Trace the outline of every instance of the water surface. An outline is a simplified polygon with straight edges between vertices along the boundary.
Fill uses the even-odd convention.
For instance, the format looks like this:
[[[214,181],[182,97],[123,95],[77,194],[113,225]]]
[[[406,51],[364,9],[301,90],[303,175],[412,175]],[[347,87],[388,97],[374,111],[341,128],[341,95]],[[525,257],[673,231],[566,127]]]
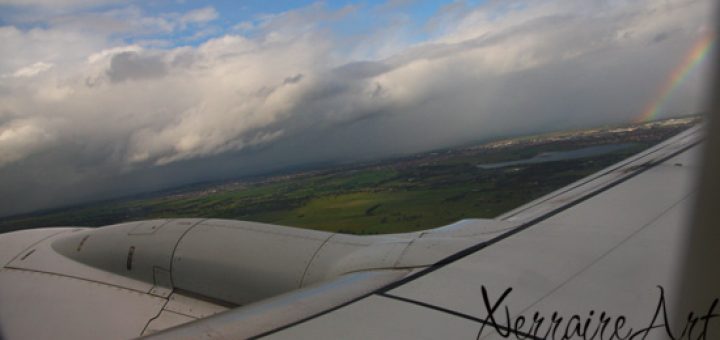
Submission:
[[[555,161],[559,161],[597,156],[628,148],[635,145],[632,143],[625,143],[623,144],[615,144],[594,146],[588,147],[565,151],[544,152],[529,158],[513,161],[482,164],[476,165],[480,168],[485,169],[495,169],[509,166],[531,164]]]

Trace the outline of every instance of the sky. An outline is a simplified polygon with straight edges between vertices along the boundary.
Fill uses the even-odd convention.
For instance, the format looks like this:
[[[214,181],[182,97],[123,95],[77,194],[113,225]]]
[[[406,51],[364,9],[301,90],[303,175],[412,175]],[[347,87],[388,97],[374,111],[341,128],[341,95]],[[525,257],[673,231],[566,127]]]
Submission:
[[[146,1],[86,0],[0,0],[0,216],[166,189],[183,184],[265,174],[284,169],[370,160],[509,136],[637,121],[698,41],[710,34],[713,0],[572,0],[434,1],[392,0],[356,1],[232,1],[150,0]],[[658,118],[702,112],[707,61],[688,71],[658,109]]]

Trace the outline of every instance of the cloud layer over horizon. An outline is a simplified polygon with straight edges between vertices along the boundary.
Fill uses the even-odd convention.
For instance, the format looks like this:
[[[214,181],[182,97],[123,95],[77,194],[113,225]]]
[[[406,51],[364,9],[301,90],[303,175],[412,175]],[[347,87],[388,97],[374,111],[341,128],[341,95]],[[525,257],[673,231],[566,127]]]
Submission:
[[[248,174],[306,163],[374,158],[514,134],[554,130],[628,121],[638,117],[664,80],[700,36],[708,33],[711,0],[626,1],[491,1],[473,6],[459,2],[443,6],[421,25],[421,32],[410,31],[404,3],[333,8],[319,3],[278,13],[256,14],[254,21],[223,22],[223,14],[211,5],[183,11],[151,14],[136,5],[99,4],[88,8],[82,2],[18,4],[2,0],[0,5],[20,11],[15,21],[4,18],[0,27],[0,184],[0,215],[167,187],[188,182]],[[664,108],[665,115],[695,113],[702,107],[704,75],[700,69],[689,76]],[[345,25],[371,13],[382,26],[353,30]]]

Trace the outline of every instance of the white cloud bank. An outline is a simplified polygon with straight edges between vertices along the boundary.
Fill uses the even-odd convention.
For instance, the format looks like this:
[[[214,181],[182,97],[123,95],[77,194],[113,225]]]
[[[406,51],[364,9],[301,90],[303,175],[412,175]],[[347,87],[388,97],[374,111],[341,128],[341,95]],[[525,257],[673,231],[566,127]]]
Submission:
[[[63,175],[51,176],[55,181],[110,169],[103,179],[129,171],[261,147],[307,135],[324,136],[322,152],[307,151],[310,159],[341,157],[349,147],[336,145],[339,140],[351,144],[358,154],[383,154],[416,150],[517,132],[526,132],[627,120],[637,116],[665,77],[707,27],[712,1],[675,0],[663,1],[583,1],[497,1],[477,8],[447,7],[426,26],[433,38],[421,43],[403,43],[378,60],[352,60],[357,51],[386,48],[382,30],[347,50],[347,37],[333,35],[321,26],[322,20],[338,20],[337,15],[318,6],[268,17],[249,35],[226,35],[195,46],[160,49],[123,44],[113,39],[114,30],[99,34],[68,24],[25,30],[10,26],[0,28],[0,94],[0,185],[23,172],[23,160],[34,158],[33,165],[59,161],[53,155],[66,155]],[[187,13],[159,18],[145,17],[135,8],[96,15],[115,18],[119,30],[128,31],[121,23],[131,22],[146,30],[174,30],[182,25],[210,23],[219,16],[211,6]],[[688,80],[667,110],[684,114],[697,109],[702,74]],[[44,200],[4,209],[9,211],[51,204]],[[346,137],[336,137],[344,129]]]

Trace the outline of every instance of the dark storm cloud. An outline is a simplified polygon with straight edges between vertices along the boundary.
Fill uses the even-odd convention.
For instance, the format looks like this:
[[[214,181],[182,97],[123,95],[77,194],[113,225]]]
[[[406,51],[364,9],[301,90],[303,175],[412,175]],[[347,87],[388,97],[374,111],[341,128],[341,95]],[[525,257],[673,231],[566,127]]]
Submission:
[[[112,82],[120,82],[132,79],[140,79],[160,77],[167,73],[166,65],[162,59],[156,56],[142,56],[135,52],[124,52],[116,54],[112,57],[107,74]]]
[[[669,38],[670,34],[669,32],[660,32],[662,33],[658,33],[652,40],[653,43],[656,43],[661,42]]]
[[[377,76],[386,72],[392,69],[392,67],[381,62],[363,61],[359,62],[352,62],[336,68],[332,71],[339,77],[353,79],[362,79]]]
[[[302,74],[297,74],[297,75],[290,77],[285,78],[283,82],[283,84],[294,84],[299,82],[302,80],[303,76]]]

